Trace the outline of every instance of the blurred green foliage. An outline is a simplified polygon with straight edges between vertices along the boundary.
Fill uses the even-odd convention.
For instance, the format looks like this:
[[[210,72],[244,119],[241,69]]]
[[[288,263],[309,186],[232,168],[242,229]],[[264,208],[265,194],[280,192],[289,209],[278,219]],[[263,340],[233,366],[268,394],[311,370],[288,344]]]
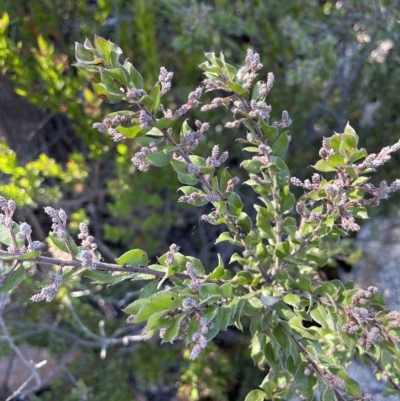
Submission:
[[[4,135],[0,146],[1,195],[12,198],[38,215],[40,222],[49,225],[38,206],[61,203],[72,218],[71,233],[76,232],[78,221],[89,221],[108,247],[118,255],[135,246],[145,247],[151,257],[162,254],[173,239],[186,237],[198,223],[199,215],[177,205],[176,181],[171,169],[155,169],[146,174],[138,173],[130,160],[136,146],[132,141],[117,145],[90,127],[108,111],[115,111],[112,106],[102,104],[80,74],[72,66],[74,43],[96,33],[115,41],[143,75],[146,89],[157,80],[159,67],[163,65],[174,72],[173,87],[165,107],[177,109],[203,77],[198,67],[205,51],[225,51],[225,55],[239,64],[249,47],[260,53],[262,64],[276,75],[273,97],[275,119],[280,120],[280,110],[288,109],[294,122],[290,133],[297,138],[290,147],[287,163],[294,175],[302,178],[301,166],[312,164],[323,136],[329,136],[334,129],[340,133],[349,119],[367,148],[372,151],[395,141],[400,130],[398,87],[400,83],[399,65],[400,47],[399,11],[395,1],[341,1],[219,0],[210,1],[180,0],[123,1],[119,0],[62,0],[46,1],[2,0],[0,7],[0,90],[4,81],[10,81],[16,94],[41,110],[64,116],[72,128],[74,149],[66,149],[67,157],[49,146],[45,150],[31,149],[35,156],[15,154],[8,146]],[[173,352],[145,346],[129,355],[115,352],[99,366],[97,352],[87,354],[87,363],[74,365],[73,372],[79,379],[69,394],[65,390],[65,381],[59,380],[42,399],[76,400],[83,391],[89,399],[105,399],[115,394],[120,400],[133,399],[124,377],[111,374],[119,369],[132,370],[141,378],[147,370],[153,373],[162,366],[147,356],[153,351],[159,359],[172,357]],[[227,371],[223,367],[208,381],[201,371],[204,367],[200,359],[180,377],[182,398],[188,400],[207,399],[222,400]],[[219,147],[234,155],[239,153],[228,132],[220,125],[222,109],[218,109],[205,115],[212,126],[209,135],[218,137]],[[68,326],[68,314],[54,306],[42,313],[38,305],[27,304],[24,308],[25,322],[61,320]],[[76,306],[86,323],[94,329],[105,313],[84,298],[76,298]],[[101,290],[98,297],[106,299],[122,299],[132,288],[132,283]],[[41,345],[62,344],[53,351],[59,356],[66,351],[68,340],[43,337]],[[189,251],[203,249],[207,240],[197,235]],[[398,170],[381,169],[380,174],[389,180],[397,177]],[[209,391],[206,395],[197,381],[201,375]],[[70,283],[83,291],[88,284],[84,281]],[[219,350],[220,359],[227,362],[231,356]],[[196,109],[190,118],[206,118]],[[111,375],[113,379],[111,384],[99,379]],[[33,279],[30,284],[32,293],[38,285]],[[206,142],[201,145],[206,153],[211,150]],[[115,327],[122,325],[120,318],[116,318]],[[237,377],[245,376],[244,372],[237,371]],[[15,301],[24,302],[22,294]],[[239,168],[233,163],[231,170]]]

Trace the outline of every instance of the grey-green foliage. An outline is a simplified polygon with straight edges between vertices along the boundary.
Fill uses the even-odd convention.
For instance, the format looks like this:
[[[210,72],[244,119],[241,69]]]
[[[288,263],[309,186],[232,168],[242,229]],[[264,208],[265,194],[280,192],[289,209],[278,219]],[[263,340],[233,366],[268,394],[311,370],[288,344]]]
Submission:
[[[116,285],[125,280],[147,280],[139,298],[124,308],[130,324],[145,324],[144,333],[149,337],[159,333],[163,343],[182,340],[190,350],[190,359],[197,359],[212,339],[231,325],[242,331],[247,321],[251,335],[251,356],[258,367],[268,366],[266,375],[259,388],[250,391],[245,400],[288,399],[298,394],[311,401],[317,386],[323,400],[368,400],[356,382],[347,375],[344,365],[355,356],[367,358],[391,379],[387,382],[387,395],[399,391],[399,344],[397,335],[400,322],[400,311],[385,311],[383,299],[375,287],[354,290],[352,283],[324,282],[317,271],[336,250],[340,239],[359,229],[357,219],[368,219],[367,206],[376,206],[400,187],[399,178],[389,185],[384,180],[377,187],[370,183],[370,174],[387,162],[400,147],[400,142],[384,148],[377,154],[369,154],[361,147],[355,131],[348,123],[343,131],[323,140],[311,180],[291,177],[283,158],[291,140],[287,127],[291,125],[289,113],[283,110],[281,122],[270,123],[271,106],[266,102],[275,81],[272,73],[256,83],[256,76],[262,77],[262,65],[258,54],[249,49],[243,66],[238,69],[226,62],[223,54],[205,53],[206,61],[199,66],[205,73],[204,87],[199,87],[189,94],[187,102],[174,111],[163,108],[161,101],[170,88],[171,74],[161,67],[158,83],[147,89],[141,76],[129,61],[120,62],[121,48],[97,35],[94,40],[76,45],[77,67],[88,75],[98,96],[109,103],[123,102],[131,108],[107,116],[94,126],[101,132],[107,132],[116,142],[135,139],[143,147],[131,159],[138,170],[147,170],[150,165],[161,167],[171,164],[181,183],[179,201],[199,207],[211,203],[212,212],[201,217],[205,224],[220,225],[226,228],[216,239],[216,243],[229,242],[240,249],[230,259],[233,269],[226,267],[221,257],[209,273],[198,258],[181,254],[176,243],[155,262],[149,261],[145,251],[135,248],[116,259],[116,264],[103,263],[86,225],[81,224],[79,237],[83,243],[78,247],[67,233],[65,212],[45,208],[53,222],[51,238],[54,246],[70,255],[61,262],[40,254],[40,244],[32,242],[30,226],[11,222],[16,204],[1,197],[2,210],[0,240],[10,248],[0,253],[7,266],[3,279],[5,288],[10,282],[15,286],[22,282],[25,263],[33,262],[62,265],[58,272],[50,275],[49,283],[32,301],[52,300],[66,281],[83,272],[98,283]],[[198,105],[203,88],[224,95],[201,107],[204,113],[223,106],[233,111],[233,119],[225,124],[243,147],[244,159],[241,165],[250,175],[243,184],[251,187],[258,195],[254,219],[250,219],[249,208],[235,190],[240,181],[221,166],[229,156],[215,143],[211,155],[203,157],[193,154],[209,124],[196,120],[194,128],[180,118]],[[297,201],[291,191],[291,184],[303,189],[304,193]],[[174,139],[171,127],[180,126],[180,136]],[[236,135],[242,125],[247,129],[246,137]]]

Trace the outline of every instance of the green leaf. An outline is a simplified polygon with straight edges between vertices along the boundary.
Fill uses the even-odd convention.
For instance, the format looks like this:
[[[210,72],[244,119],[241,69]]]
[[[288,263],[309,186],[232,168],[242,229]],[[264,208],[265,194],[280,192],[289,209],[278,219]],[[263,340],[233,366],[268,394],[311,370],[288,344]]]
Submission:
[[[224,70],[229,79],[232,80],[235,78],[236,73],[236,69],[231,65],[227,63],[225,63],[225,68]]]
[[[181,312],[174,320],[174,323],[166,330],[162,339],[162,343],[167,342],[172,342],[177,339],[177,338],[180,334],[181,326],[181,324],[183,320],[186,316],[187,315],[185,312]]]
[[[139,103],[146,107],[148,109],[152,109],[154,104],[154,103],[153,99],[149,96],[148,95],[144,95],[140,100]]]
[[[227,298],[231,298],[232,296],[232,284],[229,282],[224,284],[219,288],[221,295]]]
[[[117,131],[126,137],[132,139],[144,134],[143,130],[141,129],[140,125],[134,125],[136,126],[128,127],[118,126],[116,129]]]
[[[345,162],[343,156],[342,156],[339,154],[336,153],[329,156],[328,161],[329,166],[333,167],[337,167],[342,166]]]
[[[355,130],[350,126],[349,122],[348,121],[344,130],[344,134],[346,137],[350,137],[354,138],[355,142],[354,144],[352,143],[348,145],[352,147],[355,149],[358,143],[358,137]]]
[[[250,173],[256,174],[260,173],[261,169],[261,167],[265,167],[265,166],[262,162],[254,160],[245,160],[239,165],[242,167]]]
[[[275,249],[275,253],[276,255],[279,259],[283,259],[287,256],[289,255],[291,249],[290,242],[287,240],[283,242],[278,244]]]
[[[166,118],[162,118],[156,121],[155,127],[159,129],[166,129],[170,128],[174,125],[176,121],[175,119]],[[162,133],[161,134],[162,136]]]
[[[351,213],[354,217],[364,219],[368,219],[368,215],[367,211],[365,207],[354,207],[350,206],[352,207],[347,207],[346,210]]]
[[[166,319],[164,318],[169,312],[170,311],[163,310],[161,311],[156,312],[148,319],[146,327],[147,331],[154,331],[159,329],[162,328],[170,327],[173,323],[170,319]]]
[[[125,60],[124,65],[125,69],[127,70],[128,76],[128,80],[130,85],[130,89],[136,88],[138,89],[142,89],[144,85],[144,83],[143,79],[141,75],[133,66],[128,60]]]
[[[287,335],[283,329],[279,326],[278,326],[273,329],[273,335],[276,340],[279,344],[282,349],[285,349],[287,345]]]
[[[152,280],[144,286],[141,291],[140,298],[147,298],[158,292],[158,284],[157,280]]]
[[[336,170],[335,168],[329,165],[326,161],[321,159],[313,166],[312,167],[316,170],[322,172],[335,172]]]
[[[365,158],[367,155],[367,153],[365,149],[363,148],[359,150],[354,152],[350,157],[349,162],[352,163],[353,163],[362,158]]]
[[[298,389],[306,399],[312,399],[313,397],[314,390],[313,388],[316,381],[316,379],[311,375],[305,376],[304,372],[307,366],[307,362],[301,362],[298,366],[297,370],[294,377],[296,384],[296,386]]]
[[[182,174],[178,173],[177,176],[178,180],[183,184],[192,185],[196,185],[198,181],[198,179],[193,175],[188,173],[186,174]],[[171,162],[173,161],[172,159]]]
[[[110,273],[110,272],[94,270],[86,270],[84,276],[85,277],[92,279],[94,283],[105,284],[105,283],[109,283],[113,277]]]
[[[276,138],[278,134],[278,132],[277,128],[267,125],[264,121],[260,121],[260,125],[263,133],[267,140],[272,141],[274,141]]]
[[[221,69],[220,68],[211,66],[210,63],[206,62],[202,62],[198,67],[202,70],[208,73],[216,74],[215,75],[215,77],[221,73]]]
[[[272,154],[275,156],[279,157],[281,156],[287,151],[289,143],[289,137],[287,133],[288,132],[283,132],[274,143],[272,147]]]
[[[206,299],[209,295],[216,294],[220,294],[218,285],[213,283],[206,283],[201,285],[199,294],[200,296],[201,301],[202,300]]]
[[[25,268],[23,267],[21,263],[19,263],[19,265],[10,275],[2,285],[0,283],[0,293],[4,293],[12,290],[20,284],[23,280],[25,278],[26,272]],[[4,279],[4,275],[0,276],[0,280]]]
[[[279,202],[280,206],[280,210],[282,214],[285,214],[290,212],[293,208],[295,204],[295,199],[294,195],[290,192],[290,189],[288,185],[281,189],[281,198]]]
[[[243,212],[242,211],[236,219],[236,222],[239,227],[246,233],[249,233],[251,230],[252,226],[252,222],[250,218],[246,213]]]
[[[77,42],[75,42],[75,57],[78,62],[85,64],[92,64],[94,60],[93,53],[88,50],[81,44]]]
[[[212,323],[212,326],[205,335],[207,342],[211,340],[218,334],[221,329],[221,318],[217,313],[216,315],[212,321],[209,323]]]
[[[157,167],[161,167],[166,165],[169,164],[172,159],[173,153],[166,153],[162,151],[154,153],[149,153],[146,157],[145,159],[152,165]]]
[[[226,330],[231,320],[233,312],[232,308],[226,305],[224,305],[219,309],[218,313],[220,320],[220,330]]]
[[[290,176],[288,167],[287,166],[280,158],[277,158],[277,162],[276,163],[280,170],[276,172],[276,177],[277,185],[280,189],[288,185]]]
[[[259,212],[258,214],[257,212],[257,218],[256,223],[260,231],[261,236],[266,239],[270,239],[273,241],[272,244],[276,243],[275,242],[275,233],[274,229],[269,221],[270,219],[266,217],[266,216]],[[259,208],[262,210],[267,210],[264,208]]]
[[[231,192],[228,197],[228,202],[229,212],[234,216],[239,216],[242,210],[243,206],[243,204],[240,197],[234,192]]]
[[[120,86],[118,85],[120,85],[125,88],[128,84],[128,75],[125,69],[124,70],[122,66],[119,68],[109,69],[105,70],[109,76],[113,78],[115,83],[119,89]]]
[[[107,86],[102,83],[92,83],[93,87],[98,97],[99,97],[104,101],[108,103],[114,104],[119,102],[123,99],[124,95],[123,94],[115,85],[111,86]]]
[[[334,150],[339,151],[339,149],[341,141],[341,134],[336,133],[329,138],[327,140],[328,143]]]
[[[301,299],[299,295],[295,294],[288,294],[284,296],[283,301],[287,304],[292,306],[297,307],[300,305]]]
[[[349,176],[355,180],[358,178],[358,175],[354,168],[355,167],[349,166],[343,166],[343,168]]]
[[[117,264],[122,265],[127,265],[135,267],[143,266],[147,266],[148,264],[148,258],[147,253],[140,249],[135,249],[129,251],[125,253],[117,259],[116,260]]]
[[[244,95],[245,95],[249,92],[239,84],[234,82],[228,82],[227,84],[230,89],[235,93],[241,96]]]
[[[94,43],[95,47],[99,53],[100,57],[103,58],[108,65],[111,66],[111,59],[110,50],[111,52],[110,46],[110,42],[103,38],[99,36],[95,35],[94,39]]]
[[[0,223],[0,242],[8,246],[12,246],[13,245],[10,237],[10,233],[8,228],[4,225]],[[12,229],[13,234],[14,232],[14,237],[20,230],[19,225],[15,223],[14,222]],[[24,245],[25,241],[24,239],[16,239],[18,246],[22,246]]]
[[[310,312],[310,316],[319,324],[325,329],[327,329],[328,325],[326,319],[327,312],[325,308],[325,307],[320,304],[316,305],[314,305],[314,307]]]
[[[302,324],[302,317],[300,316],[296,316],[292,318],[291,318],[288,323],[289,323],[291,328],[298,333],[303,337],[308,339],[317,340],[320,338],[320,335],[314,330],[310,328],[309,329],[305,329]]]
[[[153,295],[149,298],[144,299],[140,299],[140,301],[144,301],[143,305],[135,317],[134,323],[138,323],[147,321],[151,315],[158,311],[165,310],[169,310],[177,308],[181,305],[180,301],[178,296],[170,292],[166,291],[162,291]],[[124,311],[131,314],[129,305]]]
[[[153,104],[152,109],[155,113],[157,111],[160,105],[160,85],[157,83],[152,89],[149,94],[149,95],[153,100]]]
[[[186,175],[188,174],[187,170],[187,166],[185,162],[180,161],[173,159],[172,159],[170,163],[174,170],[179,174]]]
[[[266,395],[264,391],[260,390],[256,389],[258,390],[253,390],[246,396],[245,401],[262,401],[266,399],[265,397]]]
[[[50,239],[54,246],[66,253],[69,253],[67,246],[64,240],[60,239],[56,233],[52,231],[49,235]],[[72,238],[67,233],[67,239],[74,256],[78,254],[79,250],[76,244]]]
[[[218,279],[223,276],[224,272],[224,267],[220,266],[217,266],[207,277],[207,279],[211,280],[215,280]]]

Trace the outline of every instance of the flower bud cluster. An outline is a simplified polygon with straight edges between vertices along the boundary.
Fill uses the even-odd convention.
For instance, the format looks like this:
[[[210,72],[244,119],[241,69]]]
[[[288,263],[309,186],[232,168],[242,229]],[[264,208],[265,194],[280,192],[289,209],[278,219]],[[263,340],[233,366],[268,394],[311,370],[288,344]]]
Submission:
[[[229,122],[228,121],[225,125],[226,128],[236,129],[240,127],[241,123],[245,121],[245,119],[238,119],[240,120],[236,120]]]
[[[94,123],[92,127],[96,129],[102,133],[107,132],[115,142],[121,142],[126,138],[113,127],[117,127],[131,120],[131,116],[126,114],[119,114],[112,118],[107,117],[100,123]]]
[[[267,75],[267,82],[265,83],[261,83],[259,87],[257,99],[265,98],[272,88],[273,87],[274,79],[274,74],[271,72],[270,71]]]
[[[260,61],[260,57],[258,53],[253,52],[253,50],[249,49],[247,51],[247,55],[245,59],[245,65],[238,71],[238,75],[240,79],[244,81],[243,86],[245,89],[249,89],[253,81],[256,76],[256,72],[264,67],[263,66]]]
[[[160,91],[161,97],[171,89],[171,81],[173,77],[173,72],[168,72],[166,68],[161,66],[160,71],[159,77],[158,79],[161,84],[161,93]]]
[[[314,368],[311,363],[308,363],[308,364],[304,371],[304,375],[307,376],[315,375],[315,371]]]
[[[356,167],[356,171],[361,171],[365,169],[370,168],[374,169],[384,164],[391,159],[391,153],[398,151],[400,148],[400,139],[397,143],[391,146],[385,147],[380,151],[378,155],[374,154],[368,155],[363,162]]]
[[[211,224],[215,224],[217,221],[219,217],[219,216],[218,212],[214,211],[207,215],[203,215],[201,216],[201,220],[205,221]]]
[[[199,321],[200,325],[198,332],[194,333],[192,339],[196,344],[195,345],[192,350],[190,354],[190,359],[194,360],[195,359],[199,356],[202,350],[206,347],[207,343],[205,336],[209,329],[206,318],[200,317]]]
[[[387,199],[390,193],[394,192],[400,189],[400,179],[396,179],[391,185],[387,185],[387,182],[384,180],[381,182],[379,188],[375,187],[373,184],[367,183],[363,185],[361,189],[366,192],[374,196],[370,199],[364,200],[363,204],[368,204],[372,206],[378,206],[381,199]]]
[[[292,124],[292,120],[289,116],[289,114],[286,110],[282,112],[282,117],[280,122],[278,123],[274,123],[271,125],[275,126],[274,125],[279,129],[287,128],[288,127]]]
[[[388,329],[399,327],[400,327],[400,311],[392,311],[386,316],[386,320],[388,320]]]
[[[301,180],[294,176],[290,178],[290,182],[294,185],[298,187],[301,187],[305,189],[310,191],[312,190],[316,190],[320,188],[321,180],[321,178],[319,174],[315,173],[312,177],[312,181],[311,183],[309,179],[306,179],[303,183]]]
[[[187,151],[195,149],[198,145],[199,141],[202,137],[203,133],[209,129],[209,124],[205,122],[206,123],[203,123],[198,120],[195,121],[195,122],[197,129],[196,131],[188,131],[181,139],[181,141],[180,145],[181,145],[183,149]]]
[[[191,194],[187,196],[181,196],[178,200],[178,202],[183,202],[191,204],[195,203],[198,200],[203,199],[208,202],[212,203],[221,201],[221,197],[220,196],[217,192],[213,191],[212,192],[208,194],[204,194],[196,192],[194,192]]]
[[[238,177],[234,177],[230,179],[229,179],[227,183],[227,187],[225,191],[227,193],[233,192],[234,188],[240,181]]]
[[[371,348],[372,344],[378,341],[380,332],[379,328],[374,326],[368,332],[368,325],[374,324],[376,321],[375,317],[376,315],[375,311],[371,308],[361,307],[355,306],[358,304],[364,305],[368,304],[370,299],[379,290],[375,287],[371,286],[366,290],[359,289],[355,295],[353,295],[351,304],[348,308],[346,313],[348,320],[342,327],[343,332],[352,335],[357,333],[362,330],[361,334],[357,341],[358,344],[367,350]]]
[[[224,105],[224,98],[214,98],[211,103],[212,104],[208,104],[201,107],[201,111],[203,112],[218,108]]]
[[[133,89],[129,89],[126,93],[127,98],[132,100],[137,101],[141,99],[142,97],[146,95],[146,91],[142,90],[144,89],[139,89],[135,88]]]
[[[89,235],[89,231],[88,226],[84,223],[80,223],[79,228],[80,232],[77,237],[82,240],[81,244],[84,249],[80,254],[80,258],[82,261],[82,267],[86,267],[90,269],[94,269],[95,267],[94,261],[95,262],[97,261],[97,257],[95,253],[97,246],[94,242],[94,237]]]
[[[191,277],[192,282],[189,285],[189,287],[193,292],[198,293],[200,288],[201,284],[195,273],[192,263],[188,262],[186,264],[186,270],[187,274]]]
[[[158,149],[153,142],[149,144],[149,147],[142,147],[141,150],[134,155],[131,160],[134,165],[140,170],[138,171],[147,171],[150,166],[150,163],[145,160],[144,160],[150,153],[154,153],[158,152]]]
[[[139,114],[139,118],[140,128],[143,130],[148,129],[153,121],[154,121],[153,117],[150,115],[146,109],[142,109]]]
[[[31,236],[32,230],[30,225],[24,222],[20,224],[20,230],[16,236],[17,238],[22,239],[26,239],[28,243],[28,246],[27,251],[35,251],[40,249],[40,248],[45,245],[41,242],[39,241],[32,241]]]
[[[212,152],[211,157],[208,157],[206,161],[206,165],[209,167],[213,167],[215,168],[219,167],[228,159],[228,155],[229,155],[227,151],[223,152],[219,158],[218,159],[219,153],[219,147],[220,146],[216,145],[213,148]]]
[[[336,387],[340,389],[343,389],[345,386],[345,384],[344,380],[332,374],[328,373],[325,376],[326,381],[328,382],[331,387]]]
[[[322,145],[319,151],[319,157],[320,155],[321,159],[326,160],[334,153],[334,149],[329,145],[329,139],[324,137],[322,141]]]
[[[14,224],[12,217],[16,208],[15,202],[11,199],[7,201],[6,199],[0,196],[0,208],[3,210],[4,214],[2,212],[0,215],[0,224],[2,224],[7,228],[11,230]]]
[[[188,163],[187,166],[188,173],[197,176],[200,174],[200,167],[197,166],[192,163]]]
[[[365,331],[361,337],[357,340],[358,345],[359,345],[367,350],[371,348],[372,344],[377,342],[379,338],[380,332],[379,328],[377,327],[372,327],[370,331],[369,332]]]
[[[265,120],[269,119],[272,108],[264,102],[258,102],[255,100],[251,100],[250,105],[251,110],[248,114],[259,120]]]
[[[44,207],[44,209],[45,213],[49,215],[52,219],[53,225],[52,223],[52,228],[53,232],[55,232],[59,238],[63,240],[67,240],[67,233],[66,224],[67,216],[64,210],[62,209],[57,210],[51,207]]]
[[[188,99],[187,103],[183,105],[178,109],[175,112],[173,116],[175,119],[179,118],[185,114],[187,113],[187,111],[196,107],[199,105],[199,100],[202,94],[202,87],[197,87],[196,90],[189,93]]]
[[[204,87],[208,90],[222,89],[226,90],[228,89],[226,85],[221,81],[217,79],[216,80],[206,79],[203,82]]]
[[[183,300],[182,305],[184,309],[192,309],[196,308],[197,304],[196,301],[191,298],[188,297]]]
[[[341,218],[341,225],[343,230],[348,231],[359,231],[360,227],[355,221],[355,219],[353,215],[348,211],[343,208],[340,208]]]
[[[160,104],[159,108],[159,112],[160,110],[164,115],[165,118],[172,119],[174,116],[174,114],[171,109],[169,109],[165,110],[164,106],[161,104]]]
[[[165,262],[167,267],[168,267],[174,264],[174,254],[178,252],[179,252],[180,247],[179,246],[175,244],[171,244],[171,245],[168,252],[166,254],[166,260]]]
[[[62,276],[58,273],[49,272],[49,277],[52,282],[53,283],[47,286],[43,287],[42,286],[41,292],[32,296],[31,299],[34,302],[38,302],[42,301],[51,302],[57,294],[58,293],[62,283]]]

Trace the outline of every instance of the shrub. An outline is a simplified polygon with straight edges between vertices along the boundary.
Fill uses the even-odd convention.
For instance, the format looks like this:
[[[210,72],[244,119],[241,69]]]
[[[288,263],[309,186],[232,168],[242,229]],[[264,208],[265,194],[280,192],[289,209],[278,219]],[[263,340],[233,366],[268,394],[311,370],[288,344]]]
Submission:
[[[13,222],[15,202],[0,197],[1,214],[0,241],[9,247],[0,253],[5,265],[0,292],[12,291],[25,277],[26,268],[35,263],[57,267],[40,293],[33,296],[32,301],[52,301],[63,285],[75,275],[84,274],[110,286],[126,280],[147,280],[139,298],[124,308],[128,324],[143,324],[146,339],[159,333],[163,343],[183,340],[190,349],[190,359],[196,359],[219,332],[233,326],[240,330],[248,326],[251,333],[251,354],[255,364],[267,371],[259,389],[251,390],[245,400],[289,399],[295,396],[311,400],[317,386],[323,400],[369,400],[371,395],[362,393],[359,385],[346,374],[345,366],[354,356],[372,362],[387,378],[387,394],[399,392],[399,344],[397,335],[400,322],[400,312],[385,310],[384,300],[375,287],[355,289],[352,284],[335,280],[326,282],[318,271],[340,245],[340,239],[359,229],[357,219],[368,219],[366,206],[376,206],[400,187],[400,179],[388,185],[384,180],[377,187],[369,182],[371,173],[390,159],[392,153],[400,149],[400,141],[373,155],[358,147],[359,137],[348,123],[343,131],[323,140],[311,180],[302,181],[290,175],[283,158],[291,139],[286,129],[291,123],[288,111],[283,111],[281,121],[270,122],[271,106],[265,102],[273,86],[274,74],[268,73],[266,81],[254,82],[262,66],[258,54],[249,49],[244,65],[238,70],[226,62],[222,54],[207,53],[205,62],[200,65],[206,77],[202,85],[189,94],[187,102],[176,110],[164,109],[161,100],[171,87],[172,74],[162,67],[157,83],[149,90],[144,89],[143,78],[128,60],[120,64],[121,48],[97,35],[92,43],[76,44],[77,65],[92,81],[95,92],[104,102],[128,104],[129,109],[111,113],[93,127],[107,134],[116,142],[134,140],[142,147],[131,159],[137,170],[146,171],[151,165],[161,167],[171,164],[181,184],[179,201],[198,207],[210,205],[212,211],[202,216],[203,224],[221,225],[227,229],[216,238],[216,243],[229,242],[239,250],[230,257],[231,268],[226,267],[220,255],[214,268],[206,269],[198,258],[181,254],[176,243],[155,262],[150,262],[145,251],[135,248],[118,257],[115,264],[103,263],[94,239],[85,223],[80,225],[79,246],[67,232],[67,214],[61,209],[45,208],[53,223],[50,238],[55,247],[66,254],[62,259],[43,256],[40,243],[32,239],[32,228],[27,224]],[[234,118],[224,125],[238,133],[243,126],[248,131],[244,138],[238,137],[246,156],[240,166],[249,174],[245,184],[259,195],[254,219],[239,195],[239,180],[222,167],[229,157],[216,143],[207,158],[193,154],[209,124],[196,120],[192,126],[186,121],[178,123],[188,111],[199,106],[203,89],[217,92],[219,96],[200,109],[204,112],[220,107],[230,108]],[[296,201],[290,189],[291,184],[303,189],[304,194]],[[179,139],[174,139],[175,128],[179,128]]]

